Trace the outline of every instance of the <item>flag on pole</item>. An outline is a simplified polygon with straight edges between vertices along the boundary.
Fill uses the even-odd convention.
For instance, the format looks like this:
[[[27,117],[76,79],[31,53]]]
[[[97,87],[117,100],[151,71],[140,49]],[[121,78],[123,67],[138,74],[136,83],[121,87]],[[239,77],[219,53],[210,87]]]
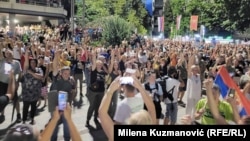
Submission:
[[[180,28],[181,21],[182,15],[178,15],[176,19],[176,29],[179,30]]]
[[[190,30],[194,30],[197,31],[198,23],[198,16],[196,15],[192,15],[190,19]]]
[[[164,32],[164,16],[160,17],[158,17],[158,32]]]
[[[240,116],[250,115],[250,101],[248,101],[244,94],[241,91],[230,76],[225,67],[223,66],[222,66],[219,71],[216,77],[215,82],[220,88],[222,98],[226,98],[227,97],[230,90],[231,89],[235,90],[235,96],[238,106],[238,108]]]

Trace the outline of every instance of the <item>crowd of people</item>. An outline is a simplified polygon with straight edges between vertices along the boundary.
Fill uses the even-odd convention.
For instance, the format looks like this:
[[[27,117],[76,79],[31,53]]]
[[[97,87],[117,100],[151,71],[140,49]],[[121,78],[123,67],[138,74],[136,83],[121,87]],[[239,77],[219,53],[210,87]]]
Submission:
[[[0,88],[0,107],[1,117],[4,117],[4,108],[12,100],[13,105],[18,113],[16,119],[19,124],[8,131],[4,141],[11,141],[15,139],[23,138],[39,140],[47,140],[56,141],[58,132],[59,125],[63,124],[64,136],[65,141],[73,140],[77,141],[81,140],[78,132],[71,118],[71,108],[75,100],[77,95],[86,96],[89,102],[87,114],[79,113],[87,116],[85,123],[85,127],[90,127],[90,121],[92,117],[97,126],[101,126],[110,140],[113,140],[113,124],[156,124],[173,125],[177,124],[177,118],[179,106],[186,108],[186,115],[182,119],[182,124],[198,124],[193,121],[201,121],[198,123],[204,125],[227,124],[232,122],[235,124],[249,124],[250,119],[249,115],[240,117],[235,98],[231,97],[224,99],[220,98],[220,87],[213,82],[217,75],[218,70],[222,67],[225,67],[230,75],[243,92],[245,98],[250,101],[250,49],[248,45],[220,44],[215,45],[211,44],[203,43],[198,47],[191,42],[184,42],[167,39],[156,41],[149,39],[142,40],[124,41],[119,45],[106,47],[101,46],[95,47],[86,42],[86,36],[82,36],[80,42],[76,42],[70,38],[69,33],[59,30],[62,28],[52,28],[39,26],[39,30],[33,30],[27,34],[19,34],[9,37],[8,34],[2,34],[0,41]],[[41,135],[35,132],[28,124],[34,125],[36,123],[35,114],[41,98],[45,101],[45,107],[48,103],[51,118]],[[58,111],[57,104],[57,96],[59,91],[65,91],[68,95],[67,102],[69,103],[64,111]],[[18,86],[22,88],[21,94],[17,93]],[[162,104],[167,108],[164,114]],[[187,98],[185,103],[183,99],[185,94]],[[81,85],[86,82],[87,88]],[[76,88],[79,81],[79,90]],[[21,99],[23,103],[21,108],[20,106]],[[27,123],[29,117],[31,123]],[[21,134],[14,134],[17,132],[21,132]],[[121,98],[120,102],[117,98]],[[25,134],[28,132],[33,134]],[[65,23],[64,28],[67,28]]]

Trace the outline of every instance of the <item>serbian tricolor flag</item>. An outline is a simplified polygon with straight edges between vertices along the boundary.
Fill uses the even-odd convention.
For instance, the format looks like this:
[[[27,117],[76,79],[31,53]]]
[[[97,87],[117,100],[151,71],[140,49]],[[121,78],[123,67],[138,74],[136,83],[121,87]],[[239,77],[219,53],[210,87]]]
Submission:
[[[163,17],[158,17],[158,32],[164,32],[164,17],[162,16]]]
[[[224,66],[222,66],[219,70],[215,79],[215,83],[220,87],[221,93],[222,98],[226,98],[228,95],[230,89],[234,89],[235,91],[235,96],[238,106],[240,116],[250,115],[250,101],[248,101],[244,94],[241,91],[230,76],[228,72]]]

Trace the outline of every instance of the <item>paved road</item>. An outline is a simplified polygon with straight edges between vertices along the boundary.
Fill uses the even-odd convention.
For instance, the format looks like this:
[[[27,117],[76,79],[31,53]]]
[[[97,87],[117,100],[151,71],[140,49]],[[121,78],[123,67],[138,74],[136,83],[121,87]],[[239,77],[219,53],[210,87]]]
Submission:
[[[77,108],[77,107],[72,110],[72,118],[77,128],[80,133],[83,140],[86,141],[106,141],[107,139],[102,129],[95,129],[95,124],[92,120],[90,123],[93,127],[89,129],[85,127],[86,116],[88,105],[89,105],[87,100],[85,96],[81,99],[83,100],[83,104],[81,107]],[[48,107],[43,108],[40,106],[38,114],[35,118],[36,124],[34,125],[38,130],[42,130],[48,121],[50,117],[49,113],[48,112]],[[13,122],[11,122],[12,108],[12,104],[10,104],[6,107],[5,114],[5,121],[1,124],[0,125],[0,136],[4,135],[9,126],[13,125]],[[185,113],[185,108],[183,108],[179,106],[178,119],[177,123],[180,123],[180,119]],[[58,136],[58,141],[63,141],[63,132],[62,127],[61,125]],[[85,94],[85,90],[86,86],[87,85],[83,84],[83,94]],[[165,112],[165,104],[162,104],[163,110],[164,114]],[[185,103],[186,99],[184,96],[184,101]],[[16,116],[16,112],[14,118],[15,121]],[[77,97],[78,101],[81,98]],[[22,101],[21,103],[21,110],[22,108]],[[20,88],[19,90],[19,95],[20,93]],[[44,104],[42,102],[41,106]]]

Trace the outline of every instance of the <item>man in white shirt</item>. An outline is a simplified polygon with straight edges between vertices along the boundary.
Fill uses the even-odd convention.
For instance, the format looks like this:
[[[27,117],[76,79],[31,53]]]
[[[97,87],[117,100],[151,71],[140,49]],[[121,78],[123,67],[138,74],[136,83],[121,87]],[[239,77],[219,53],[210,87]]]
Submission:
[[[17,45],[13,47],[13,57],[14,59],[19,61],[20,62],[23,51],[24,53],[24,48],[22,47],[22,43],[17,43]]]
[[[118,124],[124,124],[128,118],[129,118],[131,114],[139,111],[143,109],[144,105],[144,103],[140,93],[138,93],[133,85],[129,84],[126,82],[121,82],[122,87],[125,97],[122,101],[118,103],[117,109],[114,116],[114,121]]]
[[[175,67],[171,66],[170,68],[169,66],[168,73],[169,77],[166,81],[166,91],[170,94],[171,94],[173,99],[172,100],[169,98],[165,98],[164,103],[165,101],[166,107],[166,112],[164,122],[165,125],[171,124],[172,125],[176,124],[177,119],[178,107],[178,103],[177,105],[178,99],[178,95],[179,87],[180,83],[177,77],[178,77],[178,75],[177,71]]]

